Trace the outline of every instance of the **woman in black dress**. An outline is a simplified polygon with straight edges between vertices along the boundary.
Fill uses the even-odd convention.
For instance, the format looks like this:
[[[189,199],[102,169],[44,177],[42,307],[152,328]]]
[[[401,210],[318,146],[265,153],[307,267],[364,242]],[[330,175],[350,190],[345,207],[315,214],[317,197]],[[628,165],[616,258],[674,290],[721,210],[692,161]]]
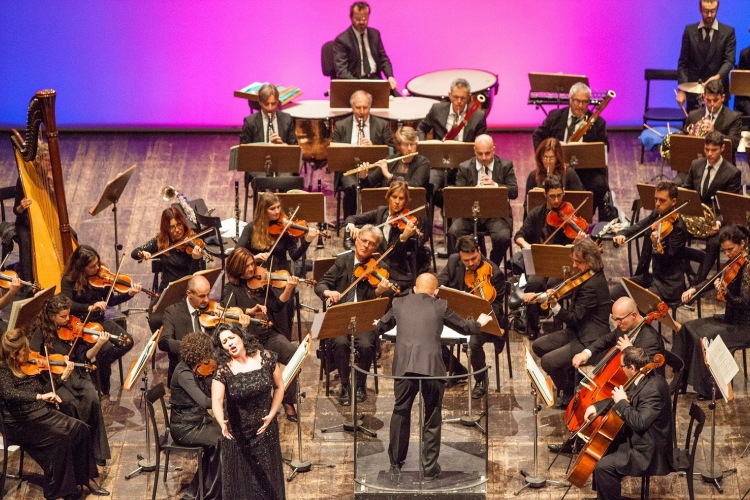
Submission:
[[[44,472],[44,498],[51,500],[61,498],[69,500],[82,498],[81,486],[86,487],[92,495],[105,496],[110,494],[98,485],[94,479],[99,476],[91,448],[89,429],[87,425],[54,409],[50,404],[60,404],[63,400],[51,391],[48,378],[43,376],[26,376],[21,370],[21,365],[29,359],[29,340],[20,329],[14,329],[4,335],[1,342],[0,357],[0,398],[6,430],[5,443],[20,445],[37,462]],[[62,377],[67,378],[74,368],[70,363]]]
[[[100,390],[103,396],[109,396],[110,389],[111,364],[120,358],[133,347],[132,336],[115,322],[111,320],[105,320],[104,312],[107,306],[115,306],[125,302],[142,290],[141,285],[133,283],[127,293],[118,294],[114,292],[108,302],[104,303],[110,289],[93,287],[89,282],[89,278],[96,276],[100,270],[101,260],[96,250],[87,245],[81,245],[73,253],[67,265],[61,281],[61,293],[72,300],[71,311],[73,315],[82,319],[88,317],[89,321],[99,323],[103,326],[104,330],[119,337],[129,338],[130,342],[115,342],[113,338],[102,346],[97,358],[97,364],[101,386]]]
[[[536,168],[529,173],[526,184],[526,191],[527,195],[533,188],[543,188],[545,179],[550,175],[558,175],[562,181],[562,186],[564,190],[578,191],[585,189],[574,168],[565,165],[562,147],[559,141],[555,138],[547,138],[541,142],[535,153]],[[524,200],[524,219],[526,214],[526,200]]]
[[[95,343],[91,344],[79,338],[72,350],[73,342],[62,340],[58,334],[58,329],[67,327],[70,318],[71,300],[63,295],[56,295],[46,302],[34,326],[30,342],[31,351],[43,352],[46,345],[50,354],[61,354],[69,357],[70,361],[88,364],[95,360],[102,346],[109,342],[110,337],[107,332],[103,332]],[[83,367],[76,367],[66,381],[56,381],[57,393],[65,404],[67,414],[84,422],[89,425],[94,456],[98,465],[104,466],[111,457],[103,414],[98,394],[89,373]]]
[[[218,325],[214,337],[214,341],[218,350],[218,366],[212,385],[212,410],[222,430],[223,439],[221,444],[222,488],[224,500],[245,499],[251,497],[256,500],[285,500],[285,488],[278,427],[275,417],[281,403],[284,391],[281,373],[274,353],[264,350],[258,341],[236,325]]]
[[[222,499],[220,451],[221,428],[215,419],[208,414],[207,410],[211,408],[210,390],[216,365],[213,356],[213,342],[208,334],[194,332],[186,335],[182,340],[180,348],[180,360],[175,369],[170,386],[170,406],[171,410],[170,433],[176,444],[184,446],[202,446],[204,450],[202,463],[204,500]],[[199,478],[196,472],[185,496],[198,499]]]
[[[393,136],[396,153],[385,160],[380,160],[372,170],[360,172],[361,179],[360,184],[362,188],[390,187],[391,182],[398,180],[404,181],[411,187],[426,187],[429,181],[430,171],[429,159],[419,154],[387,164],[386,160],[413,153],[417,151],[418,137],[416,131],[411,127],[405,126],[399,128]]]

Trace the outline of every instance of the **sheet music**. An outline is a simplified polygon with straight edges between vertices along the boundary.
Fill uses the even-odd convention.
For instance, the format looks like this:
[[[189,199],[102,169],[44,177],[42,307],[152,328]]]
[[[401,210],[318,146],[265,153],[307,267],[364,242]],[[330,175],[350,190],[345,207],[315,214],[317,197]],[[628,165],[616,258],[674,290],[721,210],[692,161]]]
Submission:
[[[540,369],[533,358],[530,351],[527,349],[525,344],[523,344],[523,348],[525,359],[525,366],[527,374],[530,378],[535,389],[546,407],[551,407],[554,403],[554,395],[551,389],[551,381]]]
[[[311,331],[314,339],[317,339],[325,316],[325,312],[320,312],[315,315],[311,328]]]
[[[239,145],[235,145],[230,148],[229,169],[229,171],[236,171],[237,169],[238,154],[239,150]]]
[[[236,218],[229,218],[231,219],[221,220],[221,226],[219,230],[222,237],[231,239],[234,238],[239,238],[239,236],[247,225],[247,222],[241,220],[239,224],[240,229],[240,234],[236,233]]]
[[[285,389],[286,390],[305,361],[308,355],[310,347],[310,335],[308,334],[303,340],[288,363],[285,367],[282,373],[282,377]]]
[[[734,395],[731,386],[732,381],[739,371],[738,366],[733,356],[724,343],[720,335],[712,341],[706,338],[701,338],[702,347],[708,367],[715,380],[717,386],[726,402],[733,401]]]
[[[522,255],[524,263],[525,269],[525,275],[532,276],[536,274],[533,260],[532,256],[532,252],[531,248],[522,248]]]

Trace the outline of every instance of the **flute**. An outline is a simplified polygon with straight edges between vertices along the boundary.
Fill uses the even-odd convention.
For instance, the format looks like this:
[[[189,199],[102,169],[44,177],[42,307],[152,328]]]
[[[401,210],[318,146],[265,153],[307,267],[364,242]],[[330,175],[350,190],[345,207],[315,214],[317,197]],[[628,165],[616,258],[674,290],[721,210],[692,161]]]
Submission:
[[[368,170],[373,168],[377,166],[377,162],[371,164],[365,163],[362,165],[353,169],[347,171],[342,175],[349,175]],[[419,153],[415,151],[411,153],[397,157],[389,159],[385,159],[386,163],[388,164],[407,158],[415,156]]]

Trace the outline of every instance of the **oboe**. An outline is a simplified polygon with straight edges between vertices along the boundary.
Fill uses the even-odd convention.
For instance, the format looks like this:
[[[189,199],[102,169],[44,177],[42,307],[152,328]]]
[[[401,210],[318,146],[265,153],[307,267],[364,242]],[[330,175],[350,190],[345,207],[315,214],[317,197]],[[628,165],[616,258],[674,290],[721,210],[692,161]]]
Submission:
[[[236,228],[235,241],[239,240],[240,234],[240,214],[239,191],[239,182],[235,181],[234,185],[235,191],[235,202],[234,206],[235,212]]]

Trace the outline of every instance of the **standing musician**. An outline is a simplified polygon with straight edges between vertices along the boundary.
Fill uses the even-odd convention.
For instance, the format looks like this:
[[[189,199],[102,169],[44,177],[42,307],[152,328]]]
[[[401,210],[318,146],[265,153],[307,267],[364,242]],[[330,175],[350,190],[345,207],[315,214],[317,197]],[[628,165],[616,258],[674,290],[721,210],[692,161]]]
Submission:
[[[533,342],[532,347],[534,354],[541,359],[541,366],[553,380],[557,389],[564,394],[558,407],[566,408],[573,394],[574,373],[571,363],[575,354],[590,346],[598,339],[609,332],[609,313],[611,306],[610,296],[601,255],[597,246],[591,239],[586,238],[574,243],[571,249],[573,267],[581,274],[573,284],[582,281],[572,292],[570,308],[563,308],[558,302],[558,297],[552,289],[548,289],[543,300],[548,300],[549,307],[555,318],[567,324],[565,329],[544,335]]]
[[[365,279],[360,280],[346,295],[342,296],[342,292],[355,280],[355,273],[358,267],[371,261],[372,255],[384,239],[381,230],[368,223],[358,231],[355,240],[353,252],[348,252],[338,255],[333,265],[325,274],[315,287],[315,293],[325,302],[328,298],[334,304],[341,302],[357,302],[379,297],[388,291],[390,284],[386,278],[375,287]],[[351,404],[350,369],[349,363],[350,349],[350,337],[342,335],[332,339],[334,362],[338,370],[341,383],[339,402],[343,407]],[[374,358],[375,340],[375,331],[354,336],[354,344],[358,352],[358,366],[365,370],[369,370]],[[358,402],[366,401],[366,375],[357,372],[356,398]]]
[[[629,346],[624,349],[622,355],[622,368],[629,379],[635,376],[640,378],[625,391],[622,386],[613,389],[612,400],[614,406],[611,411],[625,422],[614,441],[609,446],[607,452],[596,464],[594,471],[593,485],[599,500],[621,500],[621,481],[624,476],[665,475],[674,470],[673,459],[671,405],[668,385],[663,376],[653,371],[644,376],[639,374],[639,370],[648,364],[651,360],[644,349],[636,346]],[[609,399],[588,407],[585,414],[587,419],[593,418],[599,408],[607,404]]]
[[[721,81],[725,89],[729,88],[729,81],[728,76],[735,63],[736,51],[736,37],[734,28],[718,22],[716,18],[719,6],[719,0],[699,0],[699,8],[702,18],[699,23],[687,25],[683,32],[678,63],[678,83]],[[678,91],[676,98],[681,108],[687,100],[687,110],[697,109],[700,105],[697,94],[687,94],[683,91]]]
[[[588,108],[591,98],[591,89],[585,84],[580,82],[573,85],[569,91],[570,101],[569,107],[552,110],[544,121],[533,133],[533,143],[536,150],[544,139],[553,137],[562,142],[569,142],[569,138],[580,128],[585,124],[592,114]],[[600,221],[604,219],[602,212],[605,194],[609,191],[607,168],[604,166],[600,168],[578,170],[577,173],[584,187],[594,193],[594,211],[599,210]],[[598,117],[580,141],[587,143],[592,142],[602,142],[609,148],[605,119]]]
[[[222,302],[226,307],[238,307],[248,315],[267,314],[271,317],[275,317],[282,313],[292,297],[293,293],[299,282],[296,276],[288,275],[282,293],[278,295],[269,289],[270,284],[264,283],[257,271],[254,255],[244,247],[237,247],[230,254],[226,262],[225,271],[228,280],[223,289]],[[287,337],[280,333],[274,322],[272,327],[259,325],[252,323],[247,330],[268,350],[277,354],[279,363],[287,364],[293,356],[296,350]],[[291,385],[285,392],[283,402],[287,419],[296,423],[297,415],[294,406],[296,399],[296,385]],[[296,377],[293,384],[297,383]]]
[[[100,256],[95,249],[87,245],[80,245],[73,253],[65,269],[61,282],[61,293],[72,300],[70,311],[73,315],[102,325],[105,331],[120,338],[128,338],[127,342],[115,342],[113,338],[102,345],[97,355],[100,384],[100,391],[103,397],[108,397],[110,392],[111,364],[126,354],[133,346],[133,337],[115,322],[105,318],[104,312],[107,306],[114,306],[124,303],[142,290],[141,284],[133,283],[126,293],[117,294],[113,293],[105,303],[111,287],[95,287],[91,285],[90,281],[98,276],[102,267]]]
[[[651,231],[646,231],[650,237],[645,238],[635,273],[630,279],[660,297],[667,303],[679,301],[685,286],[683,253],[687,240],[687,231],[683,219],[676,214],[661,223],[661,227],[651,227],[660,219],[667,215],[676,206],[678,193],[677,185],[670,181],[663,181],[656,185],[654,197],[655,208],[650,215],[633,225],[618,232],[613,239],[614,244],[622,245],[626,239],[650,227]],[[612,288],[612,298],[615,300],[628,294],[621,283]]]
[[[716,207],[713,201],[717,191],[721,191],[740,194],[742,189],[741,182],[741,171],[736,167],[723,159],[722,153],[725,147],[723,135],[716,130],[706,135],[704,146],[704,158],[694,159],[681,187],[697,191],[701,198],[701,203],[705,204],[710,207]],[[705,280],[718,258],[720,252],[718,235],[721,224],[717,220],[706,242],[706,256],[699,268],[694,284]]]
[[[581,191],[585,189],[578,175],[573,167],[564,164],[564,160],[563,151],[559,141],[554,136],[543,140],[537,148],[535,153],[536,169],[531,171],[527,177],[526,188],[527,195],[534,188],[544,188],[544,183],[548,176],[555,175],[559,177],[561,181],[563,190]],[[526,216],[526,200],[524,200],[524,220]]]
[[[412,127],[404,126],[399,128],[393,137],[396,153],[387,159],[381,160],[376,163],[377,167],[368,172],[364,170],[360,173],[361,187],[366,188],[389,187],[392,182],[399,180],[407,182],[410,187],[427,187],[430,173],[429,159],[419,154],[388,164],[386,160],[417,152],[418,137],[416,132]]]
[[[387,202],[387,206],[381,206],[374,210],[347,217],[346,222],[346,229],[352,240],[356,240],[362,226],[369,225],[380,225],[389,220],[394,220],[401,223],[401,228],[395,224],[387,223],[382,226],[383,237],[374,251],[383,254],[391,245],[395,245],[394,249],[385,259],[388,263],[389,281],[398,285],[401,291],[405,291],[412,286],[418,273],[412,264],[413,259],[409,254],[415,251],[415,245],[405,244],[417,233],[419,222],[414,215],[405,221],[396,217],[405,210],[410,198],[408,185],[403,181],[394,181],[386,193],[385,198]],[[416,246],[421,245],[417,236]],[[423,262],[417,262],[418,267]]]
[[[55,354],[67,356],[70,362],[88,364],[95,360],[102,346],[108,343],[110,337],[107,332],[102,332],[93,345],[80,338],[72,340],[63,340],[60,336],[73,331],[66,328],[70,323],[71,299],[59,293],[46,302],[34,325],[30,341],[30,349],[44,354],[46,346],[50,355]],[[94,457],[98,465],[104,466],[111,455],[101,404],[90,374],[84,367],[75,367],[69,376],[62,379],[55,377],[56,390],[62,401],[65,413],[86,423],[90,429]]]
[[[683,302],[688,302],[696,296],[698,289],[702,292],[717,290],[726,302],[725,312],[711,317],[692,320],[682,324],[680,329],[675,333],[672,351],[682,358],[685,363],[686,383],[692,385],[700,399],[711,399],[711,375],[704,362],[699,342],[704,338],[713,339],[720,335],[727,348],[732,352],[750,347],[750,266],[746,261],[750,232],[747,227],[736,225],[728,225],[719,232],[720,247],[730,261],[737,258],[735,262],[715,277],[687,290],[682,297]],[[710,287],[712,279],[714,287]]]
[[[494,290],[495,298],[491,302],[492,309],[500,327],[507,331],[509,323],[503,313],[503,305],[506,289],[506,278],[497,265],[482,255],[478,244],[470,234],[458,238],[456,249],[457,253],[450,256],[446,265],[437,277],[439,285],[478,295],[479,291],[478,286],[485,290],[487,285]],[[474,372],[486,367],[485,353],[483,347],[485,343],[492,342],[497,353],[502,351],[506,343],[506,336],[498,336],[480,332],[470,337],[471,359],[471,365]],[[475,376],[475,385],[472,396],[475,400],[485,396],[487,389],[487,373]],[[478,285],[483,279],[487,282]]]
[[[270,271],[282,270],[292,273],[292,268],[290,260],[295,262],[304,257],[310,245],[318,236],[318,230],[310,226],[302,237],[292,236],[288,230],[278,237],[285,224],[287,217],[283,212],[279,198],[271,192],[265,192],[259,195],[252,222],[245,226],[237,243],[237,247],[247,248],[254,256],[256,261],[263,264]],[[282,311],[274,312],[271,319],[282,334],[291,340],[293,316],[293,309],[290,302]],[[268,253],[273,246],[273,254]]]
[[[690,112],[686,121],[686,126],[694,125],[700,131],[695,135],[703,135],[715,131],[720,132],[731,140],[733,154],[736,153],[741,138],[742,128],[742,114],[731,110],[725,105],[727,98],[723,84],[720,80],[713,80],[705,85],[703,96],[704,108],[695,109]]]
[[[331,137],[331,142],[365,146],[372,145],[383,145],[394,146],[391,133],[390,126],[386,120],[370,114],[370,110],[372,103],[372,95],[359,89],[353,93],[350,99],[352,111],[352,119],[343,119],[336,121]],[[343,208],[344,218],[357,212],[356,178],[352,175],[343,176],[341,172],[336,172],[334,176],[334,189],[343,191]]]
[[[507,187],[509,201],[518,198],[518,188],[513,164],[511,160],[502,159],[495,154],[495,146],[493,140],[489,135],[484,134],[477,137],[474,143],[475,158],[459,164],[456,182],[456,186],[461,187],[503,186]],[[479,219],[477,229],[488,233],[492,242],[492,248],[489,259],[497,264],[501,262],[505,253],[511,244],[512,226],[512,214],[505,218],[491,218]],[[456,240],[461,236],[473,233],[474,224],[472,218],[459,218],[453,220],[448,232],[448,249],[450,253],[455,252]]]

